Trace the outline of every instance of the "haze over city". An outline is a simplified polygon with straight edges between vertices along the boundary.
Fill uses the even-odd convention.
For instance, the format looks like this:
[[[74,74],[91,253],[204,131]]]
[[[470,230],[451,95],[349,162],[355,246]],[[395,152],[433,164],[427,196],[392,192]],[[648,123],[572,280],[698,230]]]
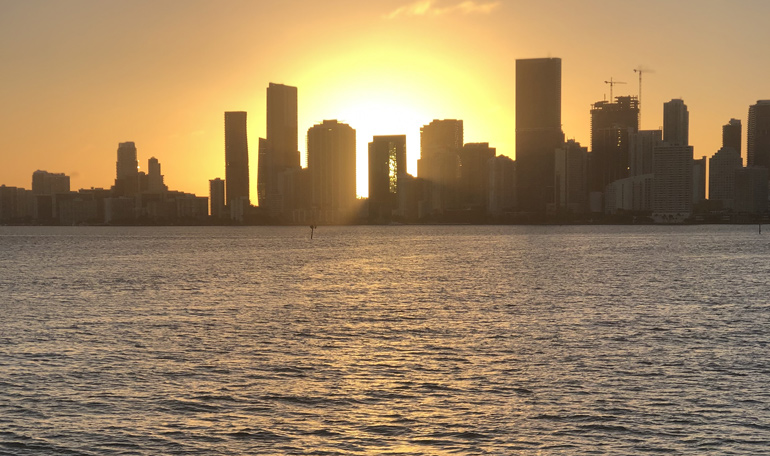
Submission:
[[[641,105],[641,128],[652,129],[662,126],[662,102],[682,97],[690,111],[690,141],[696,157],[713,155],[721,146],[721,127],[732,117],[746,121],[748,106],[768,96],[770,63],[756,56],[756,50],[770,35],[763,23],[770,10],[766,1],[594,2],[447,1],[309,2],[192,1],[64,2],[2,0],[0,4],[0,48],[5,70],[0,113],[0,183],[29,188],[31,172],[38,169],[70,174],[73,188],[109,187],[114,176],[115,150],[119,142],[134,141],[141,157],[155,157],[162,161],[168,187],[206,195],[210,178],[224,175],[223,111],[247,110],[252,174],[256,174],[256,140],[265,134],[265,88],[270,81],[298,86],[299,143],[304,166],[306,130],[325,119],[339,119],[357,129],[357,194],[367,195],[367,144],[374,135],[406,134],[408,171],[414,174],[419,153],[419,128],[434,119],[463,118],[466,142],[488,142],[500,154],[515,157],[515,59],[552,56],[562,58],[562,127],[566,137],[590,144],[590,105],[609,97],[609,78],[626,83],[614,86],[614,95],[639,95],[636,67],[645,69]],[[256,194],[256,179],[251,180],[251,193]]]

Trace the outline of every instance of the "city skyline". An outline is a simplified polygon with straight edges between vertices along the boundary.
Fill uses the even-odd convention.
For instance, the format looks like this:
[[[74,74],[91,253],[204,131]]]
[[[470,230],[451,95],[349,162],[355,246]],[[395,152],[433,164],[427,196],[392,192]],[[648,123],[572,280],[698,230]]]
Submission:
[[[721,127],[733,117],[748,125],[748,107],[767,97],[767,85],[761,78],[769,64],[753,56],[754,44],[769,36],[760,21],[770,6],[760,2],[745,1],[726,8],[718,1],[649,2],[645,9],[604,1],[579,8],[553,0],[524,8],[519,1],[479,2],[433,2],[385,1],[372,5],[336,0],[323,7],[299,0],[280,5],[231,2],[226,9],[207,1],[175,2],[98,2],[81,0],[63,4],[41,1],[0,1],[0,27],[8,74],[0,123],[0,152],[5,162],[0,172],[0,183],[28,188],[31,171],[43,169],[72,176],[72,188],[109,187],[115,143],[134,141],[145,154],[161,160],[170,187],[207,195],[209,178],[223,176],[221,112],[249,111],[251,198],[256,199],[256,138],[265,137],[265,83],[273,81],[299,87],[299,149],[305,166],[304,131],[325,119],[337,119],[357,130],[358,195],[366,195],[366,144],[376,135],[407,134],[407,171],[416,175],[420,127],[435,119],[464,119],[466,142],[488,142],[500,154],[515,158],[515,60],[553,55],[562,59],[562,128],[567,138],[590,144],[590,104],[609,98],[608,79],[627,83],[614,86],[614,95],[638,95],[637,67],[643,66],[642,130],[662,127],[662,102],[682,98],[691,111],[690,140],[697,156],[712,156],[721,146]],[[135,38],[118,38],[106,27],[117,19],[139,33]],[[327,40],[323,53],[308,50],[322,32]],[[570,36],[553,32],[555,23],[575,24]],[[350,26],[343,32],[334,31],[343,23]]]

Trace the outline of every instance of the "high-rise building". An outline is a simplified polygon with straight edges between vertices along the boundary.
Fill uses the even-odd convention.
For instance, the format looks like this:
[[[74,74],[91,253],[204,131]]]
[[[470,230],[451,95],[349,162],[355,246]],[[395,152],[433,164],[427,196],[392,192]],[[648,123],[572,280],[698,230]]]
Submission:
[[[463,145],[463,120],[446,119],[444,120],[434,120],[429,124],[422,127],[420,132],[421,146],[421,155],[418,161],[418,176],[426,182],[431,212],[440,213],[446,210],[457,209],[459,204],[458,197],[458,189],[460,174],[460,160],[459,155]]]
[[[394,135],[392,136],[374,136],[368,147],[369,183],[369,217],[373,220],[390,220],[394,210],[398,209],[400,182],[406,174],[406,135]]]
[[[706,199],[706,166],[707,159],[705,155],[700,159],[693,159],[693,189],[692,193],[693,199],[693,204],[697,204]]]
[[[351,220],[356,200],[356,131],[348,125],[334,120],[325,120],[309,129],[307,135],[307,161],[310,174],[311,200],[311,207],[316,222],[329,223],[344,223]]]
[[[519,210],[544,213],[549,204],[553,203],[554,150],[563,144],[564,136],[561,129],[561,59],[557,58],[516,59],[516,130],[517,196]]]
[[[559,148],[555,150],[555,162],[554,185],[556,206],[570,212],[577,213],[584,213],[587,208],[587,181],[588,151],[586,147],[582,147],[579,142],[568,140]]]
[[[754,105],[750,106],[749,111],[747,134],[747,166],[752,167],[757,166],[770,168],[770,100],[760,100]]]
[[[132,196],[140,192],[140,174],[138,169],[137,150],[134,142],[119,143],[117,154],[116,173],[115,184],[113,188],[113,192],[115,196]]]
[[[663,124],[663,141],[670,145],[680,145],[684,146],[689,145],[689,113],[687,107],[681,99],[672,99],[671,101],[664,103]]]
[[[661,145],[663,132],[660,130],[641,130],[629,136],[629,173],[631,177],[635,176],[653,174],[653,158],[654,148]]]
[[[226,201],[228,205],[235,200],[249,202],[249,170],[247,128],[247,113],[242,111],[234,112],[225,112],[225,146],[226,174],[225,178],[226,188]]]
[[[298,113],[297,88],[281,84],[270,83],[267,90],[266,138],[260,139],[258,171],[258,192],[259,206],[266,208],[271,215],[287,217],[299,203],[299,199],[294,197],[302,191],[292,186],[300,185],[301,180],[298,173],[300,169],[300,156],[298,148]]]
[[[711,157],[709,161],[709,200],[714,201],[720,201],[723,207],[729,209],[733,207],[734,195],[734,186],[735,172],[742,167],[742,159],[737,150],[733,147],[723,147]]]
[[[516,162],[509,157],[503,155],[499,155],[488,161],[489,181],[488,212],[494,216],[498,216],[507,211],[512,211],[516,204]]]
[[[210,215],[216,219],[226,218],[227,213],[225,210],[225,181],[220,178],[209,180],[210,184]]]
[[[489,186],[488,162],[496,156],[496,148],[489,147],[489,143],[468,143],[463,146],[459,153],[460,165],[458,185],[458,198],[460,205],[460,209],[477,209],[484,213],[488,204]]]
[[[665,144],[655,148],[654,155],[654,170],[652,211],[654,220],[662,222],[682,222],[692,214],[693,171],[693,147],[685,145],[669,145]]]
[[[151,157],[148,161],[148,171],[147,176],[148,186],[147,190],[152,193],[161,193],[167,191],[168,189],[164,182],[164,177],[161,173],[161,166],[159,162],[155,157]]]
[[[65,175],[64,173],[50,173],[46,171],[38,170],[32,174],[32,193],[35,195],[52,195],[58,193],[65,193],[70,192],[70,177]]]
[[[616,180],[623,179],[630,175],[630,137],[638,132],[639,107],[637,96],[621,96],[616,98],[616,102],[601,101],[594,104],[591,110],[591,152],[589,158],[589,191],[596,192],[604,192],[606,185]]]
[[[722,127],[722,147],[727,148],[731,147],[737,151],[740,157],[742,150],[742,125],[740,119],[730,119],[730,121]]]
[[[734,188],[734,210],[738,213],[757,215],[765,213],[768,208],[768,168],[756,166],[750,167],[740,168],[735,171]]]

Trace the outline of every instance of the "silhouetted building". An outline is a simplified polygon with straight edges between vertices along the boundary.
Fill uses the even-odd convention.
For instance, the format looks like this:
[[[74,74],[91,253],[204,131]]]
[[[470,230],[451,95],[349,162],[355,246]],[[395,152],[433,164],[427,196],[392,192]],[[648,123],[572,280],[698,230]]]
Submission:
[[[641,130],[636,133],[629,136],[629,172],[630,176],[653,174],[653,164],[654,148],[662,144],[662,138],[663,134],[662,130]]]
[[[119,143],[117,154],[116,173],[115,184],[113,189],[115,196],[132,196],[140,192],[140,174],[138,169],[137,150],[134,142]]]
[[[307,162],[310,175],[311,205],[314,221],[324,223],[346,223],[352,221],[356,198],[356,131],[348,125],[334,120],[326,120],[308,129],[307,137]]]
[[[267,210],[272,216],[284,216],[296,209],[297,201],[291,194],[298,193],[293,189],[288,188],[289,182],[299,182],[295,174],[300,168],[300,156],[298,148],[298,125],[297,88],[280,84],[270,83],[267,89],[267,99],[266,136],[264,140],[260,139],[258,171],[258,187],[259,205]],[[287,172],[291,175],[283,176]]]
[[[714,201],[720,201],[723,207],[727,209],[733,208],[734,198],[735,172],[742,167],[742,159],[738,151],[733,147],[723,147],[709,159],[709,200]]]
[[[624,212],[645,213],[652,211],[652,200],[654,176],[651,172],[650,174],[641,174],[618,180],[608,184],[605,190],[604,213],[613,214]]]
[[[591,146],[589,176],[589,191],[604,192],[606,185],[616,180],[623,179],[629,176],[630,158],[630,136],[638,133],[638,121],[639,115],[638,98],[631,96],[616,97],[616,102],[601,101],[594,104],[591,110]]]
[[[503,155],[499,155],[489,160],[488,164],[489,180],[488,213],[494,216],[498,216],[505,212],[512,212],[517,202],[516,193],[516,179],[517,173],[516,166],[516,162],[509,157]]]
[[[457,209],[459,205],[458,192],[460,173],[460,160],[459,155],[463,145],[463,120],[446,119],[444,120],[435,120],[421,128],[421,154],[418,160],[418,176],[426,182],[430,212],[440,214],[447,210]]]
[[[394,135],[392,136],[374,136],[368,147],[369,181],[369,219],[376,221],[387,221],[391,219],[393,212],[398,208],[400,181],[406,173],[406,135]]]
[[[58,193],[65,193],[70,191],[70,177],[65,175],[64,173],[50,173],[46,171],[38,170],[32,174],[32,193],[35,195],[52,195]]]
[[[161,166],[159,162],[155,157],[151,157],[148,161],[147,186],[147,191],[154,193],[161,193],[168,190],[167,186],[164,183],[164,177],[161,173]]]
[[[663,141],[670,145],[689,145],[689,113],[687,107],[681,99],[672,99],[671,101],[664,103],[663,124]]]
[[[654,155],[654,173],[652,211],[654,219],[659,222],[680,223],[690,216],[692,212],[693,170],[693,146],[679,145],[669,145],[665,144],[655,148]]]
[[[693,204],[700,203],[706,199],[706,166],[707,159],[705,155],[700,159],[693,159],[693,188],[692,192],[693,198]]]
[[[722,148],[734,148],[740,157],[742,153],[742,125],[740,120],[736,119],[730,119],[729,123],[722,127]]]
[[[225,178],[226,188],[226,199],[228,206],[232,200],[240,200],[244,198],[249,202],[249,165],[247,131],[247,113],[242,111],[225,112],[225,148],[226,174]]]
[[[37,196],[30,190],[14,187],[8,187],[2,184],[0,187],[0,223],[29,223],[35,218],[36,198],[52,198],[49,196]]]
[[[225,201],[225,181],[220,178],[210,180],[210,215],[215,218],[219,219],[226,218],[227,215]]]
[[[582,213],[586,211],[587,199],[588,194],[587,187],[588,150],[577,142],[573,140],[569,140],[555,150],[555,167],[554,178],[555,204],[557,208],[573,213]]]
[[[460,205],[459,209],[474,209],[479,210],[482,214],[486,212],[489,194],[489,179],[488,162],[496,156],[496,149],[489,147],[489,143],[468,143],[463,146],[459,153],[460,168],[459,172],[458,191],[458,197]]]
[[[754,105],[750,106],[747,133],[747,167],[761,166],[760,167],[770,168],[770,100],[760,100]]]
[[[739,213],[756,215],[766,213],[768,205],[768,169],[763,167],[746,167],[735,170],[734,189],[734,210]]]
[[[521,59],[516,61],[516,130],[517,196],[519,210],[544,213],[547,206],[553,202],[554,151],[563,144],[564,136],[561,129],[561,58],[542,58],[540,59]]]

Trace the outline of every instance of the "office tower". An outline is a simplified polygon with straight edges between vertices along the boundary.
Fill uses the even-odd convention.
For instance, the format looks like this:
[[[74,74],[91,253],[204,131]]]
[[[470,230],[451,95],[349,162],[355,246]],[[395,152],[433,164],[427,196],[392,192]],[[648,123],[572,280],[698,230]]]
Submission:
[[[589,179],[589,191],[596,192],[604,192],[606,186],[613,181],[629,177],[630,153],[630,136],[638,132],[639,107],[637,98],[633,96],[616,97],[616,102],[601,101],[594,104],[591,109],[591,145]]]
[[[316,222],[329,223],[344,223],[351,220],[356,199],[356,131],[348,125],[334,120],[325,120],[309,129],[307,135],[307,160],[310,177],[311,208]]]
[[[512,211],[516,204],[516,162],[509,157],[503,155],[499,155],[488,161],[489,179],[488,212],[494,216],[500,216],[503,212]]]
[[[140,174],[138,169],[137,150],[134,142],[119,143],[117,154],[116,173],[116,179],[113,188],[114,196],[133,196],[140,192]]]
[[[212,217],[217,219],[226,218],[227,213],[225,210],[225,181],[220,178],[209,180],[210,184],[210,214]]]
[[[579,142],[568,140],[559,148],[555,150],[555,165],[554,180],[555,202],[556,206],[572,213],[582,213],[586,211],[588,193],[587,189],[588,151],[586,147],[582,147]]]
[[[519,210],[531,212],[545,212],[547,205],[553,202],[554,150],[563,144],[564,136],[561,129],[561,59],[556,58],[516,60],[516,132],[517,194]]]
[[[466,210],[471,209],[485,211],[488,204],[489,186],[488,162],[496,156],[496,149],[489,147],[489,143],[468,143],[463,146],[459,153],[459,158],[460,166],[459,171],[458,192],[459,208]]]
[[[760,100],[754,105],[750,106],[747,133],[747,166],[758,166],[770,168],[770,100]]]
[[[148,180],[147,190],[152,193],[161,193],[167,191],[168,189],[164,182],[164,177],[161,173],[161,166],[159,162],[155,157],[151,157],[148,161],[148,165],[147,182]]]
[[[298,129],[297,88],[280,84],[270,83],[267,90],[266,138],[259,140],[258,191],[259,205],[265,208],[273,216],[286,216],[294,210],[299,203],[299,198],[294,197],[301,191],[293,187],[301,183],[298,172],[300,168],[300,157],[298,149]]]
[[[368,144],[369,184],[369,219],[385,221],[390,220],[394,211],[398,209],[398,204],[400,185],[400,181],[406,174],[406,135],[396,135],[392,136],[374,136],[373,141]]]
[[[247,128],[247,113],[243,111],[225,112],[225,146],[226,174],[225,178],[226,188],[226,201],[229,206],[235,200],[249,202],[249,170]]]
[[[670,145],[680,145],[684,146],[689,145],[689,113],[687,107],[681,99],[674,99],[664,104],[663,123],[663,141]]]
[[[460,163],[459,154],[463,144],[463,120],[446,119],[444,120],[434,120],[429,124],[422,127],[420,132],[421,148],[420,158],[418,162],[418,176],[426,182],[431,212],[441,213],[446,210],[458,209],[458,182],[460,171]]]
[[[731,147],[737,151],[740,157],[742,150],[742,125],[740,119],[730,119],[729,123],[722,127],[722,147],[725,148]]]
[[[704,156],[700,159],[693,159],[693,189],[692,193],[693,197],[693,204],[697,204],[706,199],[706,157]]]
[[[734,195],[734,186],[735,172],[742,167],[742,159],[738,151],[733,147],[723,147],[712,156],[709,161],[709,200],[714,201],[720,201],[723,208],[729,209],[733,207]]]
[[[65,175],[64,173],[50,173],[46,171],[38,170],[32,174],[32,193],[35,195],[52,195],[58,193],[65,193],[70,192],[70,177]]]
[[[662,144],[663,130],[641,130],[636,133],[629,136],[629,175],[633,177],[653,173],[653,158],[654,148]]]
[[[671,145],[665,144],[654,148],[654,170],[652,212],[656,221],[667,222],[682,222],[692,213],[693,171],[693,147],[685,145]]]
[[[768,207],[768,169],[764,167],[752,167],[740,168],[735,171],[734,186],[734,201],[733,206],[735,212],[745,214],[757,215],[765,213]]]

